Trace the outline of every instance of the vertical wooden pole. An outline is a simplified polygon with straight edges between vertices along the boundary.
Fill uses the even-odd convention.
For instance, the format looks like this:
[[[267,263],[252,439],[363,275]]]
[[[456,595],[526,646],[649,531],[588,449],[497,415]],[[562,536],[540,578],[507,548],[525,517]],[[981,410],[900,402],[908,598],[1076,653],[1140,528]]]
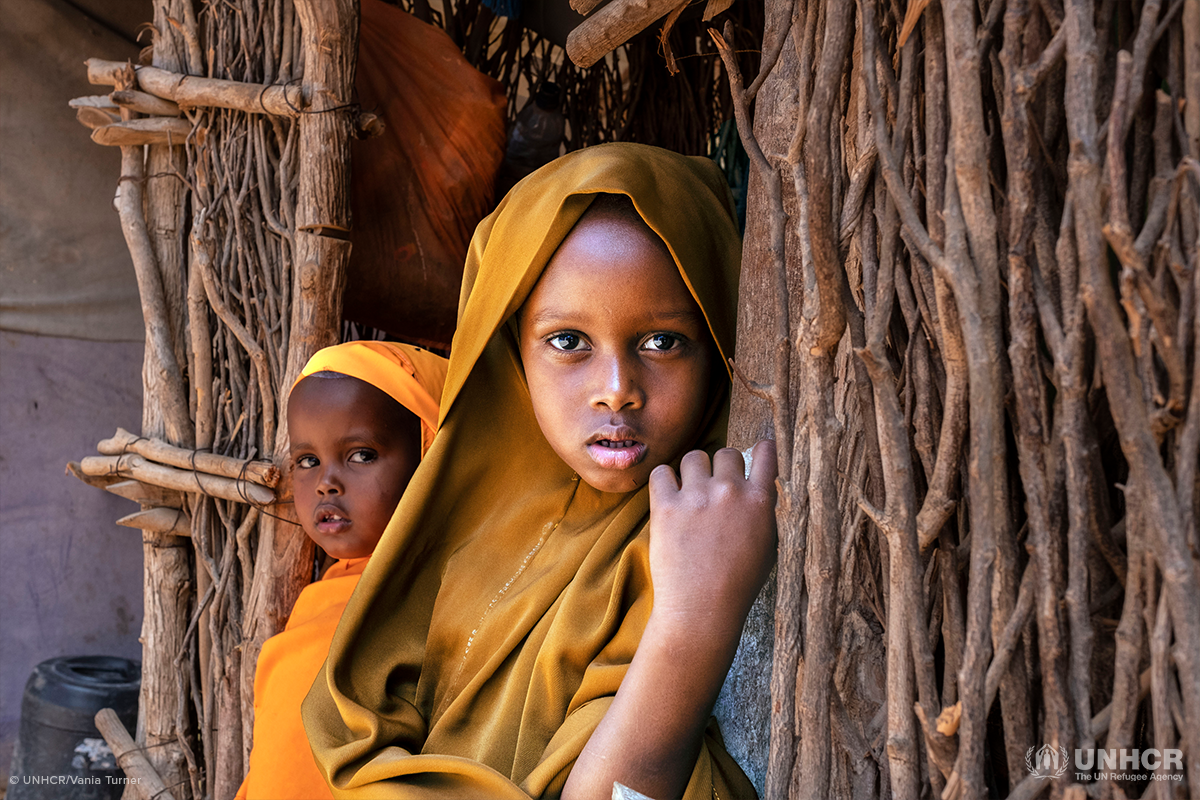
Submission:
[[[186,187],[175,175],[185,170],[182,146],[151,146],[146,154],[135,147],[125,160],[135,169],[140,167],[145,181],[145,228],[160,296],[151,299],[142,291],[143,308],[150,302],[161,304],[163,319],[147,319],[147,343],[143,373],[143,435],[161,438],[181,446],[192,446],[195,437],[188,416],[182,366],[186,364],[183,260]],[[189,619],[192,588],[187,539],[144,530],[142,678],[136,739],[145,746],[150,763],[178,798],[189,797],[188,774],[176,724],[181,706],[186,700],[176,661]],[[157,32],[153,53],[153,66],[185,73],[189,66],[168,18],[186,19],[182,7],[188,0],[155,3],[154,24]],[[121,193],[129,192],[129,169],[123,169]],[[141,206],[141,186],[130,202]]]
[[[755,749],[748,753],[737,753],[744,765],[755,764],[763,774],[755,776],[766,798],[786,798],[796,754],[795,693],[800,656],[800,622],[804,561],[802,516],[806,515],[807,499],[799,488],[807,483],[807,460],[789,452],[792,471],[780,475],[781,499],[777,514],[779,538],[779,565],[764,594],[751,610],[746,631],[761,632],[755,639],[745,639],[732,670],[768,675],[772,703],[761,703],[761,695],[737,693],[729,698],[731,707],[748,716],[759,716],[731,734],[722,718],[722,730],[733,752],[745,730],[762,732],[747,744]],[[763,384],[781,375],[781,349],[790,349],[789,338],[780,324],[788,309],[801,306],[801,291],[792,285],[788,297],[780,297],[780,270],[790,273],[799,266],[783,263],[787,257],[798,263],[800,250],[795,238],[795,228],[784,225],[784,215],[797,213],[793,185],[784,183],[778,173],[755,169],[750,172],[740,285],[735,360],[741,373]],[[752,129],[763,152],[786,152],[795,127],[800,60],[789,40],[757,95]],[[743,451],[763,437],[777,438],[779,451],[794,449],[788,431],[776,431],[773,406],[754,394],[742,380],[734,380],[727,443]],[[793,4],[787,0],[770,0],[765,7],[768,32],[790,31]],[[752,693],[757,682],[740,682]],[[789,397],[796,384],[789,375]],[[780,229],[778,239],[772,232],[776,224]]]
[[[1184,94],[1187,102],[1182,106],[1188,153],[1194,159],[1200,159],[1200,0],[1186,0],[1182,14],[1182,25],[1184,48]]]

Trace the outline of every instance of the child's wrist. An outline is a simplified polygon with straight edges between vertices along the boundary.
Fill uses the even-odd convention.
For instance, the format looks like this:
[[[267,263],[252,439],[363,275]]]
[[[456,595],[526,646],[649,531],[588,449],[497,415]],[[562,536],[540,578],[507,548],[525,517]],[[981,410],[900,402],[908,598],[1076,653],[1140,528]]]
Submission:
[[[732,628],[726,620],[701,620],[685,615],[663,613],[656,609],[651,615],[634,659],[653,672],[681,682],[672,691],[683,691],[697,699],[704,712],[700,717],[706,717],[733,659],[740,639],[741,627]]]

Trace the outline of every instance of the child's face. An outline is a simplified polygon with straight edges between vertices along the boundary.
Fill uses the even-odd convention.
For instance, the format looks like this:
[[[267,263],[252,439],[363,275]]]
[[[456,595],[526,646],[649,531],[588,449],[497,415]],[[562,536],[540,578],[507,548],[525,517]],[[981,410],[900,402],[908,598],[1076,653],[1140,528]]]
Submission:
[[[306,534],[334,558],[355,558],[371,555],[420,460],[420,432],[418,419],[381,390],[359,379],[307,377],[294,388],[289,398],[288,417],[295,509]]]
[[[708,404],[711,341],[706,322],[661,240],[644,223],[603,210],[586,214],[559,247],[519,313],[520,350],[537,422],[552,448],[584,481],[603,492],[626,492],[646,484],[654,467],[675,460],[692,444]]]

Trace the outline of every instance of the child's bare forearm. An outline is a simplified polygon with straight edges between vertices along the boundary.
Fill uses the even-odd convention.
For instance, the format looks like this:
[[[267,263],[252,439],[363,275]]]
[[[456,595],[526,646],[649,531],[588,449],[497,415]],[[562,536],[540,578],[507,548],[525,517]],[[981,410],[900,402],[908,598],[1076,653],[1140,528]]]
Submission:
[[[683,794],[694,767],[715,700],[736,650],[742,621],[709,619],[656,618],[653,613],[638,649],[615,699],[575,764],[563,793],[563,800],[610,800],[615,780],[657,800],[674,800]]]
[[[776,544],[774,514],[775,445],[767,441],[757,444],[750,477],[744,475],[742,454],[726,447],[710,458],[698,450],[682,457],[678,482],[670,466],[659,466],[650,477],[650,566],[654,589],[654,608],[637,650],[615,699],[575,764],[562,796],[568,800],[609,800],[615,780],[658,800],[674,800],[683,794],[692,771],[712,707],[734,655],[745,618],[774,561]]]

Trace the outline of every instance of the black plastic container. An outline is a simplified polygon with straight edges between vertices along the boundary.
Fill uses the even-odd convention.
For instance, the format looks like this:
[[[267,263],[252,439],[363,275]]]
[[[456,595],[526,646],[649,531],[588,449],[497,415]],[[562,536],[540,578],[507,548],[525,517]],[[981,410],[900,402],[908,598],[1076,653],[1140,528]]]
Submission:
[[[72,656],[47,660],[36,666],[25,687],[21,716],[6,800],[115,800],[121,796],[125,787],[124,773],[116,765],[114,756],[95,727],[94,716],[101,708],[112,707],[131,734],[136,724],[138,696],[140,685],[140,664],[127,659],[102,656]]]

